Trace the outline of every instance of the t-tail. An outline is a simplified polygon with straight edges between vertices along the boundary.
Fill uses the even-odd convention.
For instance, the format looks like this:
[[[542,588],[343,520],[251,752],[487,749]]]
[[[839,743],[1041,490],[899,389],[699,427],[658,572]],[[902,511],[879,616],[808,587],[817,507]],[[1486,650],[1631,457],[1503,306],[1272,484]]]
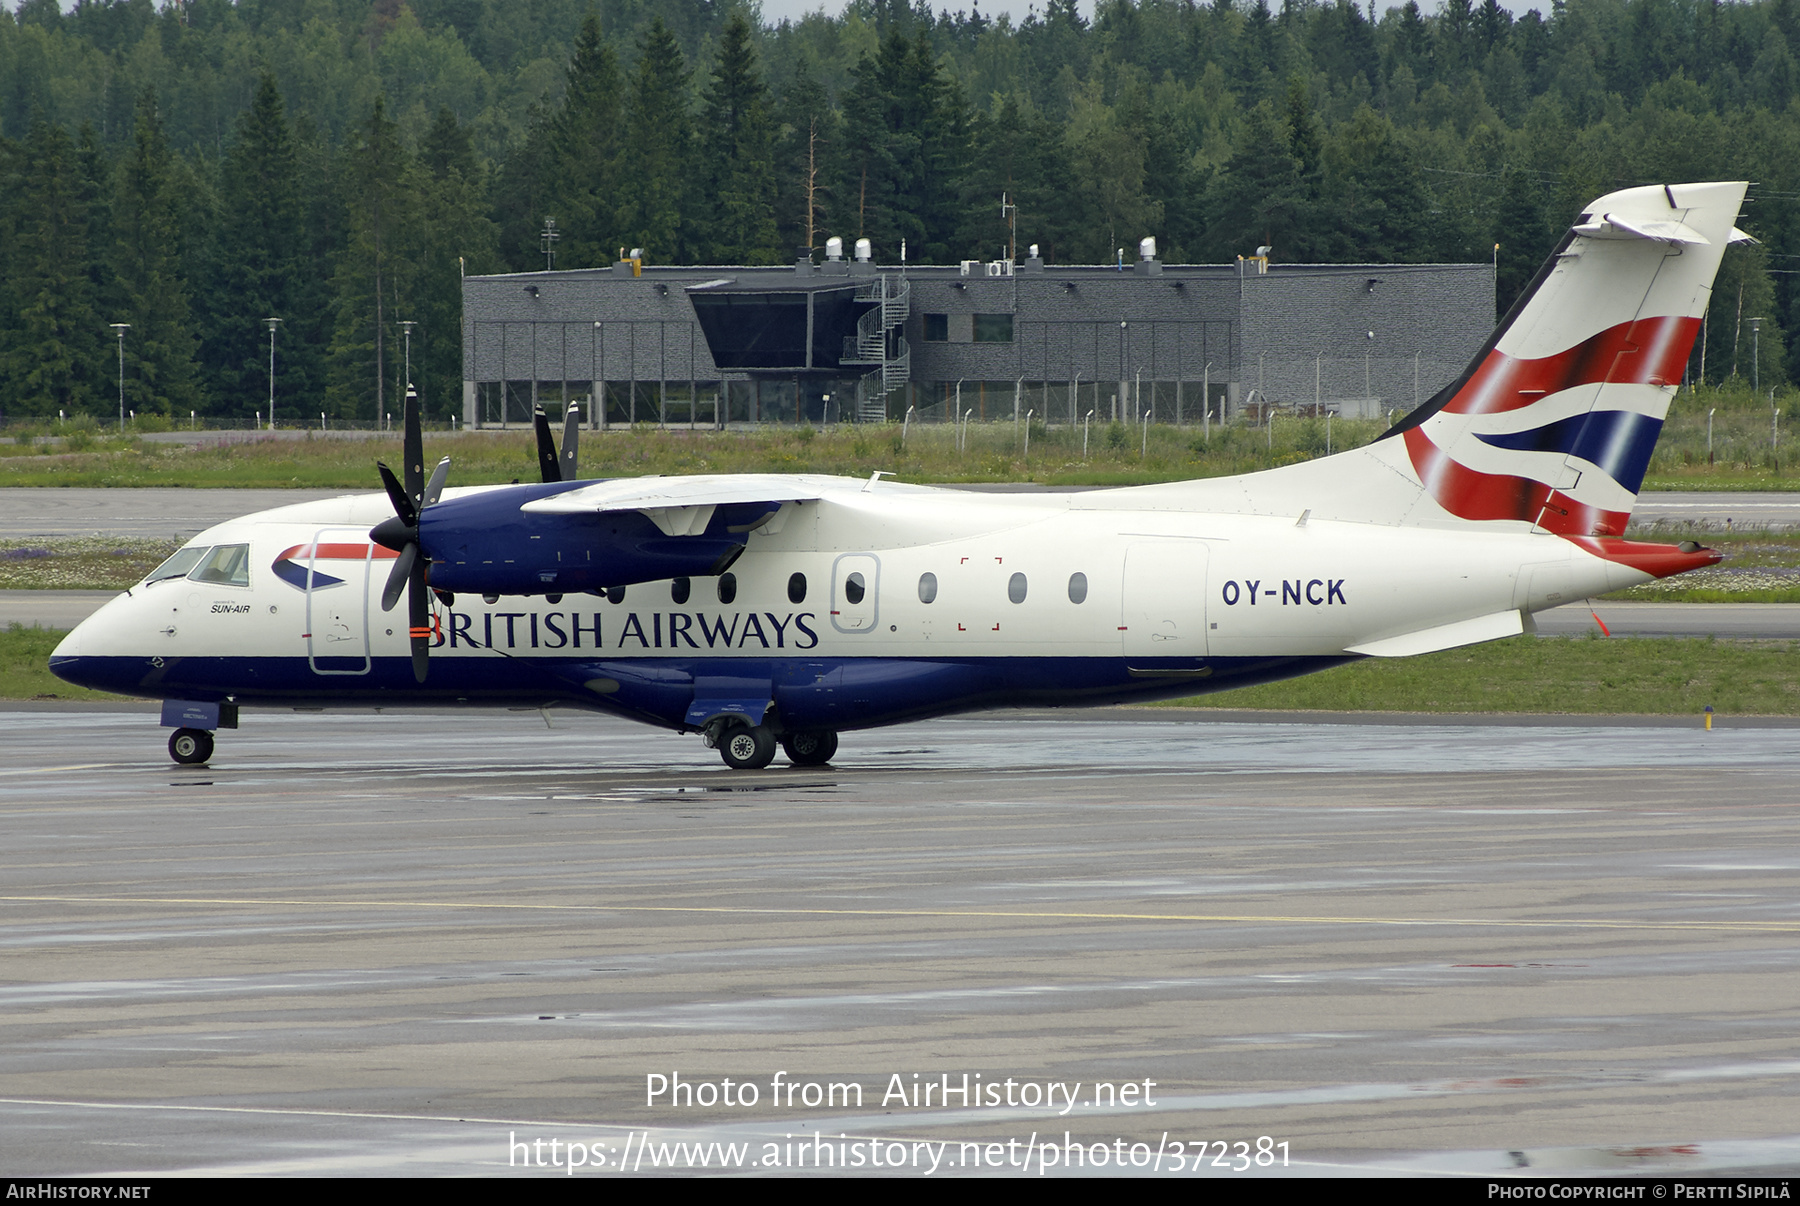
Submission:
[[[1734,226],[1747,186],[1741,182],[1644,186],[1607,194],[1587,206],[1463,375],[1383,436],[1390,464],[1402,445],[1405,464],[1423,489],[1409,521],[1520,524],[1575,539],[1623,536],[1673,395],[1681,385],[1726,245],[1747,238]]]

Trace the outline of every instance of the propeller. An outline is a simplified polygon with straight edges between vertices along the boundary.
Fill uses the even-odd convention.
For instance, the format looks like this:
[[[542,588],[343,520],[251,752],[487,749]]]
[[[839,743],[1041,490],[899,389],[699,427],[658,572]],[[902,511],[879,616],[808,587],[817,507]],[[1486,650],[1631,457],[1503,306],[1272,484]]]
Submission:
[[[559,456],[553,438],[549,419],[541,408],[535,412],[535,425],[541,480],[546,483],[578,480],[578,443],[581,417],[578,403],[570,403],[565,413],[562,449]]]
[[[382,610],[392,611],[404,589],[408,595],[409,634],[414,675],[418,683],[425,683],[432,635],[427,578],[428,565],[419,545],[419,513],[439,500],[452,461],[446,456],[435,467],[427,482],[423,470],[422,429],[415,388],[407,387],[403,417],[403,483],[384,462],[376,465],[396,514],[370,531],[371,540],[399,553],[383,591]]]

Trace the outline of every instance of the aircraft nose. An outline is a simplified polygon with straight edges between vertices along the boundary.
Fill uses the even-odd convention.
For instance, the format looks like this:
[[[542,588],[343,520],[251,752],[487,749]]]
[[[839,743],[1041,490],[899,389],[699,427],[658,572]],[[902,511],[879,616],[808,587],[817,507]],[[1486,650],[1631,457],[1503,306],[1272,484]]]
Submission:
[[[81,629],[85,621],[67,634],[52,652],[51,657],[51,665],[54,670],[57,660],[78,657],[80,653],[81,637]]]

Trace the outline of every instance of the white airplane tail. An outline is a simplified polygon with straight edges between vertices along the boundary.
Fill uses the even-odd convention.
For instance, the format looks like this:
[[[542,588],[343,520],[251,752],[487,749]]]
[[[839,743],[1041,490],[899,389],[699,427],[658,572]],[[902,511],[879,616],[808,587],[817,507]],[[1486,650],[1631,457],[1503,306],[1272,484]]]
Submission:
[[[1672,397],[1680,385],[1726,244],[1745,237],[1733,227],[1747,186],[1740,182],[1639,187],[1609,194],[1588,206],[1464,374],[1384,436],[1382,442],[1404,447],[1405,463],[1434,507],[1464,521],[1521,521],[1566,536],[1620,536],[1628,521]]]
[[[1746,238],[1734,225],[1747,185],[1736,182],[1645,186],[1609,194],[1589,204],[1467,369],[1458,378],[1369,446],[1333,457],[1239,477],[1187,483],[1177,489],[1185,505],[1204,504],[1214,495],[1222,509],[1379,523],[1455,527],[1492,525],[1578,537],[1617,537],[1623,534],[1671,400],[1680,385],[1726,244]],[[1170,488],[1141,487],[1137,506]]]

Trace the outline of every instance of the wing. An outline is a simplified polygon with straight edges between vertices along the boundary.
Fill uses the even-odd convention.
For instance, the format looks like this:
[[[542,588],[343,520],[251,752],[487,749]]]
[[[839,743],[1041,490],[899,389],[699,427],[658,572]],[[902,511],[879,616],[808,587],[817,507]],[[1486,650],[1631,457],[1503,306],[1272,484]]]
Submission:
[[[521,510],[534,515],[583,515],[630,511],[642,513],[667,536],[695,535],[707,530],[718,507],[738,507],[763,504],[765,509],[756,522],[730,528],[734,531],[749,531],[783,504],[815,501],[830,494],[859,489],[862,484],[852,479],[766,474],[737,474],[618,479],[603,481],[524,504]]]

